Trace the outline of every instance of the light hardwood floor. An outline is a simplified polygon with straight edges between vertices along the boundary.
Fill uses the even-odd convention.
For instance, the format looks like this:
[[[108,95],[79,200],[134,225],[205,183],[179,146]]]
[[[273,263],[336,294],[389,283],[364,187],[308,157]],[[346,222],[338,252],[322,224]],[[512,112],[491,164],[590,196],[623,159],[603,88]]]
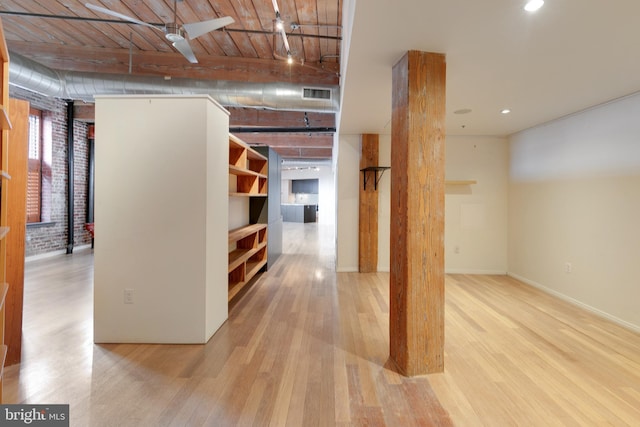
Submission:
[[[70,403],[72,426],[157,426],[161,425],[210,426],[316,426],[409,426],[413,425],[502,426],[636,426],[640,425],[640,336],[506,277],[453,275],[446,277],[446,336],[444,373],[409,379],[397,375],[388,364],[388,273],[335,273],[332,231],[313,224],[286,224],[285,253],[231,309],[229,319],[207,345],[95,345],[92,341],[92,253],[87,251],[26,264],[23,364],[6,369],[5,397],[8,403]]]

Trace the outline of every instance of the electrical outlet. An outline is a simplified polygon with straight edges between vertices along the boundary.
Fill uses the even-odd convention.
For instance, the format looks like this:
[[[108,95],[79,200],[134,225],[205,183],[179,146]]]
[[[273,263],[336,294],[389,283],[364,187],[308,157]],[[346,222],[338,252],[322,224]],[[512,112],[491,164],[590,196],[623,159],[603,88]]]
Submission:
[[[127,304],[133,304],[134,302],[134,289],[124,289],[124,303]]]
[[[565,265],[565,273],[569,274],[570,273],[572,272],[572,264],[570,262],[566,262]]]

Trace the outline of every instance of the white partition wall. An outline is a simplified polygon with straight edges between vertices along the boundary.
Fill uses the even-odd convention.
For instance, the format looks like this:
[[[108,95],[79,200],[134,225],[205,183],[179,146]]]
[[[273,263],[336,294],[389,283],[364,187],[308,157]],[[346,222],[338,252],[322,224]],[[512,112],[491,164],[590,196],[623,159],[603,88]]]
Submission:
[[[95,179],[96,192],[95,207],[94,342],[205,343],[228,317],[227,282],[228,218],[228,112],[208,96],[97,96],[96,100]]]

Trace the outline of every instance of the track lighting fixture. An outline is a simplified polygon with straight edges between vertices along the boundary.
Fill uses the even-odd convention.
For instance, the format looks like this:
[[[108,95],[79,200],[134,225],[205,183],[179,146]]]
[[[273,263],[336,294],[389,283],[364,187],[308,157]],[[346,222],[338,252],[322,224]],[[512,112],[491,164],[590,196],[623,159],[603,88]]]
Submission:
[[[284,27],[284,24],[282,20],[277,2],[277,0],[272,0],[273,5],[276,17],[276,21],[275,22],[276,28],[280,33],[282,37],[284,46],[286,50],[287,54],[287,62],[292,65],[293,59],[291,53],[290,48]]]

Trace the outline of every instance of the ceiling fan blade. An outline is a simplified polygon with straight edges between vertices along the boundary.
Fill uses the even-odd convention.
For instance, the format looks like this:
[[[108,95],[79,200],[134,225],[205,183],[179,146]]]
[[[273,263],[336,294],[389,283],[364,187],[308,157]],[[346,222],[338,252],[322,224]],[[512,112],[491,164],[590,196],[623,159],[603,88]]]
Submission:
[[[173,46],[191,63],[198,63],[197,59],[194,54],[187,40],[185,39],[174,41]]]
[[[85,7],[86,7],[97,12],[113,16],[133,23],[150,27],[160,31],[164,32],[164,29],[154,25],[141,21],[129,16],[98,6],[89,3],[85,3]]]
[[[184,29],[189,36],[190,39],[194,39],[202,35],[220,28],[231,24],[235,22],[233,18],[227,16],[227,17],[187,24],[183,24]]]

